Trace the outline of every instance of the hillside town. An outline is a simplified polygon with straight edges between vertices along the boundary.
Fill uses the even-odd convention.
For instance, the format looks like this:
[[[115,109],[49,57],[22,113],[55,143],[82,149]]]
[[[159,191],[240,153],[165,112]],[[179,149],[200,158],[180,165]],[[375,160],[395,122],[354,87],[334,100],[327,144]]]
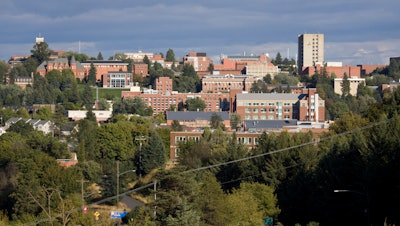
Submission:
[[[400,219],[390,205],[380,208],[389,198],[385,192],[398,177],[397,154],[399,127],[400,57],[390,57],[388,65],[365,64],[345,65],[341,62],[332,62],[325,58],[324,33],[305,33],[297,36],[298,51],[296,59],[283,58],[281,54],[272,57],[263,49],[257,54],[221,55],[217,62],[204,52],[189,52],[178,58],[171,48],[165,54],[141,51],[117,53],[105,60],[100,51],[97,57],[75,52],[51,49],[51,40],[46,42],[44,37],[37,37],[30,54],[10,56],[9,62],[0,62],[0,146],[2,203],[0,223],[43,225],[55,223],[65,225],[109,225],[110,221],[129,225],[234,225],[235,221],[249,223],[244,225],[317,225],[335,225],[339,220],[329,221],[335,216],[348,214],[349,225],[381,225],[386,218],[399,225]],[[400,198],[394,188],[390,193],[397,202]],[[337,210],[347,198],[354,201]],[[337,193],[359,193],[361,197],[355,196]],[[219,209],[226,205],[230,206],[225,212]],[[305,195],[296,194],[306,190],[310,192]],[[240,209],[244,202],[248,209]],[[240,218],[241,213],[247,220]]]

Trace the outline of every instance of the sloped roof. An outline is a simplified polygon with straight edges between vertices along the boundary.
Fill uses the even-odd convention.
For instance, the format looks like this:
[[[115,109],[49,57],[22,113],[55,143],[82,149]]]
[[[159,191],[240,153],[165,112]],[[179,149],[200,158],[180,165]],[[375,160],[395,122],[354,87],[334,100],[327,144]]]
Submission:
[[[238,93],[237,95],[236,93],[236,98],[238,101],[243,100],[297,100],[301,99],[301,95],[303,94],[282,93]]]
[[[174,112],[176,111],[168,111],[167,114],[167,120],[189,121],[200,120],[210,120],[213,114],[216,114],[220,116],[222,120],[229,120],[229,113],[227,112],[209,112],[185,111],[187,112],[180,111]]]
[[[245,128],[250,129],[280,129],[285,126],[296,126],[297,124],[297,120],[246,120],[244,121],[245,127]]]

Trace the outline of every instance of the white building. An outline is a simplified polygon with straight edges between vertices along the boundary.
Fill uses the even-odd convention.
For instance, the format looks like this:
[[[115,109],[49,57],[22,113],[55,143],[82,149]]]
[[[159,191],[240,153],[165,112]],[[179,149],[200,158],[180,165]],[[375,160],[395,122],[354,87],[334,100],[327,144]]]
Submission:
[[[350,78],[348,78],[348,80],[350,83],[350,93],[352,96],[356,96],[357,94],[358,87],[360,83],[364,82],[365,84],[365,80],[364,78],[352,77]],[[335,79],[334,80],[334,92],[340,95],[342,95],[342,88],[343,78],[337,78]]]

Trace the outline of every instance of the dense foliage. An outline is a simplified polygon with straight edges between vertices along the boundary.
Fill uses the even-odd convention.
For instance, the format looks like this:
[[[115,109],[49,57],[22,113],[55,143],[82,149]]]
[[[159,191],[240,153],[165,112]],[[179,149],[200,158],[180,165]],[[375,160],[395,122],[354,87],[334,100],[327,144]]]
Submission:
[[[89,109],[86,119],[80,121],[76,130],[68,138],[58,134],[45,135],[21,121],[10,126],[6,134],[0,136],[0,225],[79,225],[110,224],[104,216],[100,222],[96,222],[92,214],[81,215],[82,204],[98,200],[104,201],[108,205],[114,205],[117,177],[120,184],[120,191],[148,186],[153,180],[157,189],[156,193],[148,188],[137,192],[146,200],[146,204],[130,211],[123,222],[130,225],[264,225],[264,218],[273,219],[274,225],[366,225],[400,224],[397,205],[400,200],[400,156],[398,150],[400,143],[400,88],[392,92],[371,90],[364,84],[360,85],[357,96],[349,96],[347,84],[343,86],[344,95],[340,96],[333,92],[331,76],[322,71],[309,78],[300,79],[311,87],[316,87],[321,97],[325,100],[327,119],[338,119],[330,125],[330,130],[317,139],[313,133],[263,133],[255,148],[249,149],[237,139],[236,133],[226,133],[218,115],[213,115],[209,129],[205,129],[200,140],[190,139],[179,144],[179,165],[167,169],[169,152],[169,137],[170,129],[161,127],[163,120],[160,116],[152,116],[152,112],[140,98],[114,100],[114,115],[108,123],[98,124],[91,108],[93,101],[89,84],[78,84],[70,70],[49,72],[45,77],[35,75],[33,86],[28,86],[25,90],[13,85],[0,84],[0,106],[1,124],[11,117],[28,117],[32,115],[23,106],[38,103],[57,103],[56,111],[52,112],[47,108],[41,108],[31,116],[38,119],[52,119],[58,127],[66,123],[65,109]],[[183,65],[181,75],[176,75],[154,63],[150,67],[153,77],[170,75],[181,90],[196,92],[200,81],[190,65]],[[367,77],[367,84],[381,84],[399,77],[400,66],[392,63],[387,69],[374,72],[373,77]],[[251,89],[262,92],[266,89],[266,84],[277,83],[294,84],[298,78],[291,75],[280,75],[272,79],[266,75],[264,81],[255,83]],[[48,53],[38,48],[33,53],[32,61],[23,68],[15,69],[12,75],[19,76],[31,70],[29,65],[40,62]],[[56,160],[70,158],[70,151],[77,152],[79,164],[67,168],[60,166]],[[198,98],[180,104],[190,110],[203,109],[203,103]],[[231,126],[236,129],[241,119],[236,115],[231,115]],[[101,197],[91,197],[93,186],[101,190]],[[0,63],[0,78],[6,74],[7,67]],[[171,130],[183,130],[179,123],[175,120]],[[285,65],[284,61],[277,56],[275,63]],[[175,54],[169,50],[167,54],[171,61]]]

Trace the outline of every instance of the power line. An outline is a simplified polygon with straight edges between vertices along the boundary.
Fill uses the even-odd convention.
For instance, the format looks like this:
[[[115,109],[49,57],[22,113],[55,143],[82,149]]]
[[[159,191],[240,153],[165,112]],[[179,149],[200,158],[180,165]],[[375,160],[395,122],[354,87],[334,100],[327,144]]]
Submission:
[[[58,214],[50,219],[46,218],[41,219],[37,221],[28,223],[24,225],[30,226],[31,225],[36,225],[43,222],[52,221],[56,220],[56,218],[57,218],[63,215],[63,214]],[[153,186],[154,186],[154,182],[143,186],[130,190],[120,194],[121,195],[125,195],[130,194],[134,192],[139,191],[146,188]],[[98,201],[92,203],[87,206],[91,206],[101,204],[105,202],[110,201],[117,198],[117,195],[109,197],[108,197]],[[78,207],[63,213],[66,215],[77,211],[82,210],[82,207]]]
[[[354,129],[349,131],[347,131],[327,137],[321,138],[317,141],[313,141],[281,149],[264,153],[235,160],[225,162],[207,166],[201,167],[194,169],[184,171],[184,173],[190,172],[194,172],[213,168],[243,161],[257,158],[282,152],[297,148],[298,148],[309,145],[314,145],[322,141],[329,140],[333,138],[350,134],[356,131],[362,130],[386,123],[393,119],[394,118],[390,118],[383,121],[382,121]]]
[[[277,150],[268,152],[235,160],[225,162],[198,168],[189,170],[182,172],[183,173],[194,172],[226,165],[252,159],[274,154],[309,145],[314,145],[322,141],[333,139],[333,138],[343,136],[357,131],[361,131],[370,128],[383,124],[387,123],[394,118],[390,118],[379,122],[374,123],[348,131],[347,131],[327,137],[321,138],[317,141],[308,142],[290,147],[284,148]],[[151,183],[144,186],[134,189],[128,191],[121,194],[124,195],[132,193],[155,185]],[[87,205],[90,206],[100,204],[117,198],[117,196],[112,196]],[[222,184],[232,183],[238,181],[246,179],[253,177],[263,175],[262,174],[253,175],[221,183]],[[48,219],[41,219],[41,220],[27,224],[25,225],[35,225],[42,222],[51,221]],[[303,164],[299,163],[289,166],[285,167],[285,169],[294,167]],[[79,210],[82,208],[76,208],[65,213],[71,213]],[[50,220],[54,220],[58,217],[62,215],[60,214]]]

